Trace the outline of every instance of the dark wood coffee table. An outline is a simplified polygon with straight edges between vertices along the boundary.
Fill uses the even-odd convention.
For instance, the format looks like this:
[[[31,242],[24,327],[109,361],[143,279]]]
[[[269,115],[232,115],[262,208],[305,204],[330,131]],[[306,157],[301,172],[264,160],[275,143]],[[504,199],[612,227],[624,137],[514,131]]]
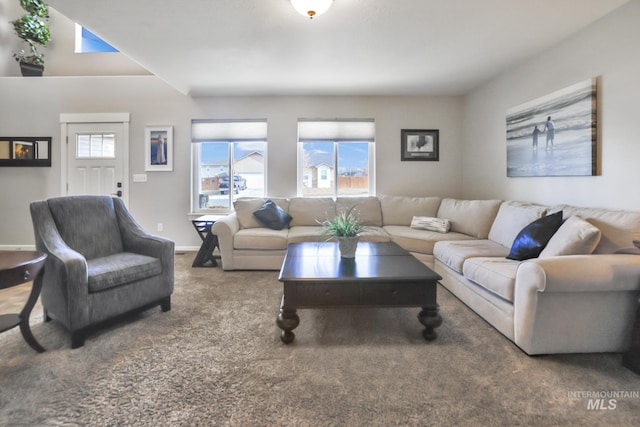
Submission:
[[[328,242],[289,243],[278,281],[283,282],[283,295],[279,314],[276,323],[282,331],[281,339],[286,345],[294,341],[296,335],[292,332],[299,324],[299,317],[295,310],[308,308],[355,307],[422,307],[418,319],[424,327],[423,336],[428,342],[438,337],[434,329],[442,324],[442,317],[438,314],[439,308],[436,300],[437,282],[441,277],[396,244],[391,242],[379,243],[359,242],[355,259],[345,259],[340,257],[337,243]]]

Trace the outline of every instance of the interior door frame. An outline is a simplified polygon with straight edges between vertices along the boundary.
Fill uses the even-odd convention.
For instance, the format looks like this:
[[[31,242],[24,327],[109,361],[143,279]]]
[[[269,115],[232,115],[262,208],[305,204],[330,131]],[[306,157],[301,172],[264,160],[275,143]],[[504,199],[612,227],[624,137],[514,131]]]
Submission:
[[[69,148],[68,137],[68,124],[91,123],[113,123],[122,124],[123,128],[122,137],[122,171],[123,175],[122,180],[125,190],[122,199],[125,205],[129,207],[129,188],[129,141],[130,119],[130,113],[60,113],[61,139],[61,183],[60,194],[67,195],[68,166],[67,157]]]

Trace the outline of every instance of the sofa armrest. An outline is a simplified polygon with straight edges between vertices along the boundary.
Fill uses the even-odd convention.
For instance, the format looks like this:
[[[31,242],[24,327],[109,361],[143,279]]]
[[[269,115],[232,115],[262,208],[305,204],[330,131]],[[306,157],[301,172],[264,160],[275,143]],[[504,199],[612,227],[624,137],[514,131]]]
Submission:
[[[238,221],[236,213],[234,212],[216,221],[212,227],[212,233],[217,235],[221,255],[222,267],[225,270],[233,269],[233,242],[235,233],[240,230],[240,225]]]
[[[623,351],[630,335],[629,328],[636,309],[640,287],[640,255],[608,255],[585,255],[563,256],[525,261],[519,266],[516,276],[514,300],[514,342],[529,354],[545,354],[561,352],[610,352]]]
[[[541,292],[579,292],[634,291],[640,290],[640,256],[624,254],[609,254],[605,255],[576,255],[534,259],[524,262],[518,269],[516,281],[516,299],[518,293]]]

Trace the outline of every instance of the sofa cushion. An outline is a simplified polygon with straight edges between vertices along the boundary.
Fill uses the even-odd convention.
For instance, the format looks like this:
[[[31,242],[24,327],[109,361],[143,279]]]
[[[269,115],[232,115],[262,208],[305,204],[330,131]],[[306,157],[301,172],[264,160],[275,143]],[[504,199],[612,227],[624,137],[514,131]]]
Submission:
[[[369,226],[359,234],[360,241],[369,242],[387,242],[391,241],[391,237],[388,234],[382,227],[377,227]]]
[[[289,228],[288,239],[288,243],[294,243],[314,241],[325,241],[326,237],[323,233],[323,227],[319,225],[313,226],[294,226]]]
[[[557,210],[563,209],[565,219],[576,214],[599,229],[601,233],[601,238],[593,253],[596,254],[611,254],[621,249],[629,248],[633,247],[633,240],[640,240],[640,212],[620,211],[598,208],[582,208],[565,205],[561,205],[553,208]]]
[[[158,275],[162,274],[162,268],[160,259],[148,256],[125,252],[93,259],[87,261],[88,287],[90,292],[97,292]]]
[[[490,257],[505,258],[510,249],[490,240],[483,239],[479,240],[440,241],[435,244],[433,252],[435,258],[450,268],[458,273],[463,273],[463,264],[467,259],[475,257]]]
[[[538,257],[549,241],[562,224],[562,210],[550,215],[537,219],[523,229],[516,237],[514,241],[509,254],[507,258],[514,260],[524,260]]]
[[[489,257],[468,258],[464,263],[463,268],[463,274],[465,278],[472,281],[480,286],[510,302],[514,302],[514,293],[516,274],[518,268],[521,262],[503,258]]]
[[[256,210],[253,214],[261,224],[268,228],[276,230],[281,230],[287,227],[292,218],[292,217],[272,200],[267,200],[260,209]]]
[[[467,200],[443,199],[438,210],[437,217],[451,220],[451,231],[463,233],[481,239],[486,239],[493,223],[501,203],[499,200]],[[510,246],[511,242],[509,244],[503,246]]]
[[[382,195],[379,196],[382,214],[382,221],[383,225],[395,225],[410,226],[413,216],[429,216],[433,217],[437,216],[438,209],[442,198],[436,197],[419,197],[397,196]]]
[[[512,246],[517,235],[525,226],[542,217],[546,214],[547,208],[543,206],[513,201],[508,201],[501,204],[495,219],[491,227],[488,238],[504,246],[508,247]]]
[[[288,229],[278,230],[274,230],[263,227],[258,228],[240,229],[233,237],[233,243],[234,249],[270,250],[286,249],[287,245],[287,239]]]
[[[588,222],[574,214],[565,221],[551,238],[546,246],[539,255],[540,258],[565,255],[587,255],[592,253],[600,240],[601,236],[600,230]]]
[[[382,227],[390,237],[392,241],[396,243],[404,249],[410,252],[429,254],[434,254],[434,246],[437,242],[445,240],[472,240],[474,238],[465,234],[452,232],[446,233],[441,233],[433,231],[413,229],[408,226],[391,225]]]
[[[336,200],[336,214],[347,211],[354,206],[354,212],[365,226],[371,226],[382,227],[382,214],[380,200],[376,197],[338,197]]]
[[[296,197],[289,200],[289,208],[288,212],[293,218],[289,225],[290,227],[297,226],[318,226],[321,221],[333,219],[336,215],[336,211],[334,199],[327,197],[316,198],[306,197]]]

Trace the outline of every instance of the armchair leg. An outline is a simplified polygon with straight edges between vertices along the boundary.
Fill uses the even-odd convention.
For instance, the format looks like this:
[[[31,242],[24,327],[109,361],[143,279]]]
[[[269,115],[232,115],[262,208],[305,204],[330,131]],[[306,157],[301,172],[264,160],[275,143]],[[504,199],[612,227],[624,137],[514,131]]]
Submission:
[[[166,312],[171,310],[171,297],[169,296],[167,297],[162,299],[160,303],[161,308],[162,312]]]
[[[71,349],[75,349],[83,346],[85,342],[85,335],[84,331],[75,331],[71,333]]]

